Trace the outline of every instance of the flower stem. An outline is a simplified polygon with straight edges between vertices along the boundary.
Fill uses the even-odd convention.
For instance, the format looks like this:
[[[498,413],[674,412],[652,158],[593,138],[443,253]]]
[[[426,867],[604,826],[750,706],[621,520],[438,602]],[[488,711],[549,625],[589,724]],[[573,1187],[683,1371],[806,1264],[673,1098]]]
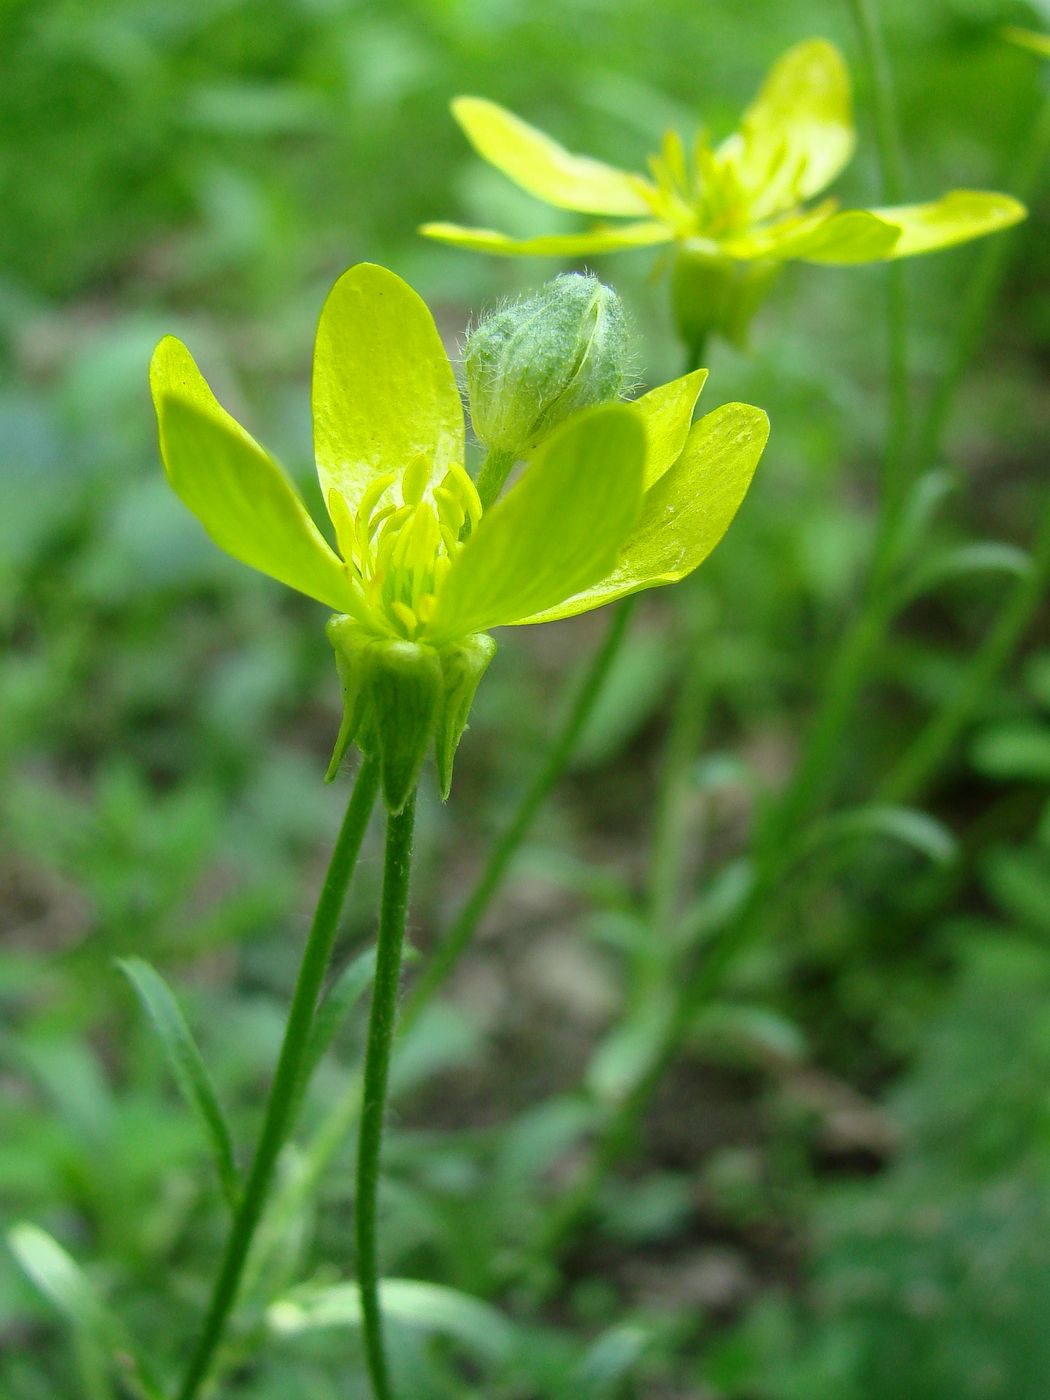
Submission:
[[[516,460],[514,453],[502,452],[494,448],[489,450],[480,468],[475,484],[483,509],[488,510],[497,499]]]
[[[887,374],[889,406],[887,438],[883,461],[882,497],[880,503],[880,526],[876,547],[876,571],[879,576],[893,563],[893,539],[908,489],[908,457],[909,403],[907,361],[907,315],[903,265],[892,260],[885,269],[886,283]],[[892,73],[878,16],[877,0],[848,0],[859,34],[869,81],[883,199],[887,205],[899,204],[904,198],[904,164]]]
[[[879,513],[871,573],[859,616],[844,637],[830,669],[821,704],[790,782],[771,813],[758,840],[756,877],[750,893],[714,948],[704,957],[691,976],[682,976],[660,1040],[647,1066],[605,1123],[588,1167],[551,1215],[541,1243],[553,1254],[590,1209],[604,1179],[634,1137],[652,1094],[701,1006],[712,996],[739,955],[753,942],[763,927],[761,916],[770,895],[790,861],[789,852],[807,815],[818,801],[833,769],[833,760],[893,611],[884,582],[895,561],[897,530],[907,493],[909,410],[907,367],[907,313],[899,266],[887,268],[886,309],[887,339],[887,423]],[[902,161],[891,74],[872,0],[848,0],[859,28],[870,79],[880,160],[882,191],[887,203],[898,203],[902,196]]]
[[[400,1033],[407,1032],[458,962],[475,935],[478,926],[537,813],[564,770],[601,693],[607,677],[621,649],[638,596],[634,594],[620,602],[601,645],[584,674],[565,721],[539,770],[522,796],[507,827],[490,850],[487,862],[460,914],[436,950],[408,996],[401,1019]]]
[[[392,1044],[394,1034],[410,876],[415,806],[414,791],[401,812],[388,814],[383,886],[378,933],[376,967],[366,1047],[358,1152],[355,1210],[355,1231],[364,1341],[374,1400],[391,1400],[392,1394],[383,1343],[377,1248],[377,1207],[381,1151]]]
[[[274,1078],[248,1180],[230,1232],[198,1343],[190,1358],[179,1394],[179,1400],[195,1400],[209,1373],[235,1303],[247,1256],[270,1188],[277,1157],[291,1129],[312,1022],[348,886],[354,870],[378,788],[378,764],[367,758],[361,765],[333,852],[301,961]]]
[[[707,714],[704,702],[707,678],[707,654],[694,630],[688,642],[688,653],[668,727],[660,767],[646,903],[650,936],[641,941],[636,961],[633,994],[637,1001],[666,976],[674,947],[670,936],[678,905],[686,859],[689,832],[688,797],[694,785],[692,770]]]

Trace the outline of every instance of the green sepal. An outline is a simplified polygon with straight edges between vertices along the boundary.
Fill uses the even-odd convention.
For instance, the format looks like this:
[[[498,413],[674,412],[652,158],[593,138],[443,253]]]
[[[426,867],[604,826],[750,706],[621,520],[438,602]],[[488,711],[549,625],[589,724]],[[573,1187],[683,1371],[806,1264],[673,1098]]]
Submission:
[[[745,263],[718,253],[686,247],[677,252],[672,269],[671,292],[674,317],[680,337],[698,360],[709,337],[718,334],[739,348],[746,348],[751,321],[768,292],[781,265],[768,258]]]
[[[402,810],[417,785],[422,766],[437,726],[443,688],[441,664],[434,649],[423,644],[399,640],[373,642],[366,650],[369,719],[373,725],[379,754],[383,795],[388,810],[395,815]]]
[[[326,784],[333,782],[351,744],[358,738],[363,752],[369,745],[360,743],[367,711],[366,663],[364,653],[369,643],[352,617],[344,614],[335,614],[326,623],[326,633],[334,649],[343,702],[343,716],[325,777]]]
[[[496,651],[496,643],[487,633],[478,633],[457,644],[444,647],[439,652],[443,684],[443,695],[435,739],[435,750],[442,800],[447,800],[451,789],[454,759],[468,719],[478,685]]]

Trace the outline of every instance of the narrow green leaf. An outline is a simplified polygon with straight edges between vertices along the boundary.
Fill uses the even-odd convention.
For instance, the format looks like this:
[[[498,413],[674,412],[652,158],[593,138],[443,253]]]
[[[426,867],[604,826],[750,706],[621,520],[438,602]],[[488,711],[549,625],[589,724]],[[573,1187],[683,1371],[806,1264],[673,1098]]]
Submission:
[[[8,1243],[20,1266],[40,1291],[76,1329],[102,1351],[114,1367],[143,1400],[164,1400],[164,1392],[151,1369],[138,1353],[121,1322],[106,1304],[78,1264],[49,1233],[28,1222],[21,1222],[8,1232]]]
[[[623,1386],[627,1377],[637,1364],[651,1339],[651,1334],[637,1324],[617,1324],[604,1332],[589,1346],[573,1372],[570,1385],[566,1393],[578,1400],[610,1400],[623,1394]]]
[[[117,965],[129,980],[158,1036],[177,1085],[187,1104],[196,1115],[211,1147],[224,1195],[231,1210],[235,1210],[240,1194],[240,1182],[234,1158],[231,1135],[213,1084],[202,1057],[181,1010],[165,981],[150,964],[138,958],[117,959]]]
[[[497,1365],[509,1359],[516,1341],[516,1329],[500,1312],[483,1302],[451,1288],[413,1280],[387,1279],[380,1284],[381,1308],[386,1317],[457,1340],[481,1361]],[[361,1325],[360,1291],[356,1283],[345,1283],[325,1287],[302,1289],[272,1303],[266,1315],[271,1330],[284,1335],[296,1335],[316,1329]]]
[[[976,737],[972,748],[971,758],[975,769],[988,776],[1003,781],[1050,782],[1050,726],[1029,721],[991,726]]]
[[[938,865],[948,865],[955,857],[958,843],[944,825],[923,811],[897,806],[873,804],[832,815],[814,827],[802,851],[802,859],[818,850],[845,841],[869,838],[884,838],[899,842]]]
[[[942,584],[980,574],[999,573],[1014,577],[1025,577],[1031,568],[1031,558],[1027,552],[1010,544],[994,541],[979,541],[956,546],[938,553],[919,565],[901,587],[899,606],[903,606]]]

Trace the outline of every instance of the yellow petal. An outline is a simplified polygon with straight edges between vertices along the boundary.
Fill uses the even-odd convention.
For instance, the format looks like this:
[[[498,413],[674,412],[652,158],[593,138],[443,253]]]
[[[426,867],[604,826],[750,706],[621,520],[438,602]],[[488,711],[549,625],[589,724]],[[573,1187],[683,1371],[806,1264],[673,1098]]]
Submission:
[[[599,226],[586,233],[516,239],[495,230],[469,228],[450,223],[436,222],[423,225],[419,231],[426,236],[456,246],[503,256],[547,256],[572,258],[636,247],[650,246],[671,241],[674,233],[663,222],[645,221],[615,226]]]
[[[646,213],[648,207],[638,188],[645,180],[593,159],[572,154],[555,141],[494,102],[463,95],[452,102],[452,113],[478,153],[526,191],[551,205],[591,214],[634,215]]]
[[[546,439],[509,492],[487,512],[455,560],[440,594],[431,631],[438,642],[513,623],[524,615],[540,612],[592,583],[612,567],[639,511],[646,439],[640,416],[629,404],[604,404],[575,414]]]
[[[734,403],[725,405],[702,418],[691,428],[683,454],[644,497],[640,517],[624,544],[618,564],[604,579],[556,606],[520,621],[530,623],[559,619],[593,609],[640,590],[676,582],[698,567],[724,536],[747,491],[768,437],[769,425],[765,413],[749,405]]]
[[[834,213],[825,211],[800,218],[785,219],[722,242],[721,249],[731,257],[743,259],[803,260],[820,263],[847,264],[877,261],[889,257],[900,235],[900,228],[870,211],[849,211]]]
[[[741,179],[752,197],[754,218],[764,219],[824,190],[850,160],[855,144],[849,76],[842,56],[834,44],[814,38],[792,47],[773,65],[753,103],[744,114],[740,130],[723,149],[736,153]]]
[[[462,463],[464,456],[464,423],[462,405],[452,369],[432,317],[424,302],[402,279],[386,269],[365,262],[350,269],[335,284],[322,309],[315,344],[312,396],[316,463],[325,500],[333,489],[339,491],[354,512],[372,479],[393,470],[399,474],[421,455],[429,465],[429,481],[439,481],[451,465]]]
[[[643,489],[648,490],[674,463],[682,453],[691,426],[693,410],[708,375],[707,369],[699,369],[653,389],[633,402],[633,406],[642,416],[645,424],[647,445]]]
[[[956,190],[931,203],[876,209],[870,212],[901,230],[887,256],[894,259],[922,254],[969,241],[1012,226],[1026,217],[1027,211],[1024,205],[1010,196],[994,192]]]
[[[324,540],[286,474],[217,402],[186,347],[174,337],[167,337],[157,346],[150,368],[151,387],[158,420],[161,452],[169,483],[218,546],[238,560],[344,613],[359,610],[358,595],[343,564]]]

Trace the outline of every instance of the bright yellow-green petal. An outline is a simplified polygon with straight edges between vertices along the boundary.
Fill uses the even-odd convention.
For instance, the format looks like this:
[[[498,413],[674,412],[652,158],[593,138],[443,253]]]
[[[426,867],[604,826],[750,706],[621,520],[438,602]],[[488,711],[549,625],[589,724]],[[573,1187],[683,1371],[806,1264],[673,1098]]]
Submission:
[[[919,255],[956,245],[1008,228],[1026,217],[1027,211],[1024,205],[1010,196],[995,192],[956,190],[931,203],[875,209],[871,213],[900,229],[900,235],[886,256],[894,259]]]
[[[746,260],[771,259],[778,261],[799,260],[823,263],[843,264],[866,263],[889,257],[900,235],[899,227],[868,211],[846,211],[784,220],[722,242],[721,249],[730,256]]]
[[[357,593],[346,568],[324,540],[286,474],[217,402],[183,343],[168,336],[157,346],[151,365],[151,387],[158,420],[161,453],[169,483],[218,546],[238,560],[339,611],[353,612],[358,608]]]
[[[401,278],[380,266],[364,263],[351,268],[336,283],[323,306],[315,343],[312,397],[316,462],[325,501],[333,488],[340,492],[353,513],[369,483],[378,475],[403,470],[421,455],[430,466],[429,481],[440,480],[450,465],[464,463],[464,423],[462,405],[452,369],[432,317],[424,302]]]
[[[452,245],[502,256],[535,256],[578,257],[636,247],[651,246],[672,241],[674,234],[663,222],[645,221],[615,226],[600,226],[581,234],[553,235],[516,239],[495,230],[469,228],[451,223],[435,222],[424,224],[419,231],[426,236]]]
[[[612,567],[638,514],[645,453],[645,433],[640,415],[628,404],[605,404],[574,415],[545,441],[508,494],[483,516],[480,526],[458,555],[442,590],[431,630],[438,641],[509,624],[550,607],[593,583]]]
[[[707,369],[700,369],[653,389],[633,402],[633,406],[642,416],[645,424],[647,441],[643,489],[647,490],[669,469],[682,453],[691,426],[693,410],[708,375]]]
[[[550,204],[579,212],[610,215],[635,215],[647,212],[648,206],[638,188],[646,183],[641,176],[633,175],[593,159],[572,154],[555,141],[494,102],[463,95],[452,102],[452,113],[479,155],[528,192]]]
[[[1044,58],[1050,58],[1050,34],[1011,26],[1003,29],[1003,37],[1012,42],[1031,51]]]
[[[709,413],[693,426],[681,457],[644,497],[639,519],[624,545],[617,565],[605,578],[558,605],[521,621],[525,622],[549,621],[588,611],[640,590],[676,582],[697,568],[722,539],[745,496],[768,437],[768,418],[759,408],[733,402]]]
[[[730,138],[726,148],[737,153],[741,177],[753,200],[753,217],[762,220],[824,190],[850,160],[855,142],[849,77],[843,58],[834,44],[815,38],[792,47],[773,65],[752,105],[745,112],[738,136]]]

